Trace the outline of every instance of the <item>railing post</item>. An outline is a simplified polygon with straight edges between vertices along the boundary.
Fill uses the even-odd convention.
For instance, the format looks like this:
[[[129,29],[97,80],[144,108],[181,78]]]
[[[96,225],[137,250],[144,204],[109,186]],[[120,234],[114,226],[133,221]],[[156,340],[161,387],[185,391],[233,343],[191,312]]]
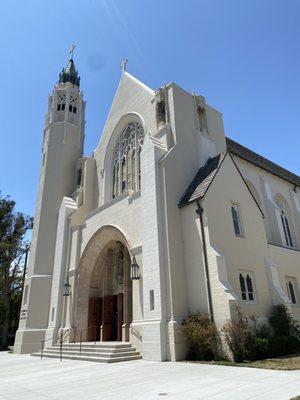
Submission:
[[[75,325],[74,330],[74,335],[73,333],[74,337],[73,342],[75,345],[76,341],[76,334],[77,328]]]
[[[80,337],[80,352],[81,354],[82,340],[82,332],[81,330]]]
[[[44,341],[41,341],[41,361],[43,357],[44,344]]]
[[[60,338],[60,361],[62,361],[62,344],[63,336],[62,338],[62,333],[61,331]]]

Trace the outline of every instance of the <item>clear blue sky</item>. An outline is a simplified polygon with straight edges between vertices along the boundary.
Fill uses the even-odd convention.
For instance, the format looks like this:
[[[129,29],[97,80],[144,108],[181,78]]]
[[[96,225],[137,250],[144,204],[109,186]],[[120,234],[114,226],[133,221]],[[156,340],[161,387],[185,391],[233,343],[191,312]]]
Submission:
[[[194,90],[206,97],[207,102],[223,113],[226,135],[234,139],[296,173],[300,174],[299,150],[300,146],[300,48],[300,1],[285,0],[66,0],[11,0],[1,2],[0,19],[0,90],[0,132],[1,136],[0,169],[0,189],[3,195],[10,194],[17,203],[17,208],[33,215],[39,174],[44,118],[47,107],[47,96],[52,90],[61,69],[68,61],[68,50],[73,41],[78,45],[74,59],[81,76],[81,85],[87,101],[85,154],[91,154],[97,144],[120,77],[119,61],[125,56],[129,59],[128,71],[154,89],[169,81],[174,81],[187,90]]]

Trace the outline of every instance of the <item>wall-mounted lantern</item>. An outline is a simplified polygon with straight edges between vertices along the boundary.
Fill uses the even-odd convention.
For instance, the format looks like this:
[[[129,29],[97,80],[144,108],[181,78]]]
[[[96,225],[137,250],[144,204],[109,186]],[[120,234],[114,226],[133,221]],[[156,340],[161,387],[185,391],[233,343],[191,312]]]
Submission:
[[[70,296],[71,292],[71,286],[69,282],[69,278],[67,277],[65,284],[64,282],[63,291],[63,296]]]
[[[133,255],[132,258],[130,274],[132,280],[136,280],[140,278],[139,269],[139,267],[136,260],[135,255]]]

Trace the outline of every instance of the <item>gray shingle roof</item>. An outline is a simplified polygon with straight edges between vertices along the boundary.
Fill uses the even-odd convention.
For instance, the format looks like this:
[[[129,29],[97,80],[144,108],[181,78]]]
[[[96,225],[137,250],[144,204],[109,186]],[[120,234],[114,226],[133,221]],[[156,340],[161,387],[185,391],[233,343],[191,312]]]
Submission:
[[[204,197],[209,187],[221,165],[228,151],[231,155],[235,155],[255,165],[295,185],[300,187],[300,177],[283,168],[249,149],[232,140],[233,139],[226,138],[227,148],[227,152],[221,154],[209,159],[205,165],[199,169],[195,176],[180,200],[178,206],[180,208],[196,200]]]
[[[203,198],[207,190],[214,178],[226,155],[226,153],[222,153],[208,160],[206,164],[201,168],[200,168],[180,200],[178,206],[180,208],[198,199]]]
[[[278,165],[247,148],[232,140],[233,139],[226,138],[228,152],[241,158],[279,177],[290,182],[291,183],[297,186],[300,186],[300,177],[297,175],[283,168]]]

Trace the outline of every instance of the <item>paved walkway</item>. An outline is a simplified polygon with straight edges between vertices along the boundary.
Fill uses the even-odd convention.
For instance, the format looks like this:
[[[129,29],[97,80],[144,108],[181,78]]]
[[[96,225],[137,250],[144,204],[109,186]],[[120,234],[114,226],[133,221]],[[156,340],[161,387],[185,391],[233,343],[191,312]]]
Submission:
[[[245,368],[182,363],[158,363],[139,360],[113,364],[102,364],[80,361],[45,359],[41,360],[27,355],[14,355],[4,352],[0,352],[0,400],[43,400],[56,399],[63,400],[68,399],[77,400],[117,400],[122,399],[139,400],[143,399],[148,400],[162,399],[169,400],[192,400],[196,399],[225,400],[245,400],[249,399],[280,400],[287,400],[296,395],[300,395],[300,371],[276,371]]]

